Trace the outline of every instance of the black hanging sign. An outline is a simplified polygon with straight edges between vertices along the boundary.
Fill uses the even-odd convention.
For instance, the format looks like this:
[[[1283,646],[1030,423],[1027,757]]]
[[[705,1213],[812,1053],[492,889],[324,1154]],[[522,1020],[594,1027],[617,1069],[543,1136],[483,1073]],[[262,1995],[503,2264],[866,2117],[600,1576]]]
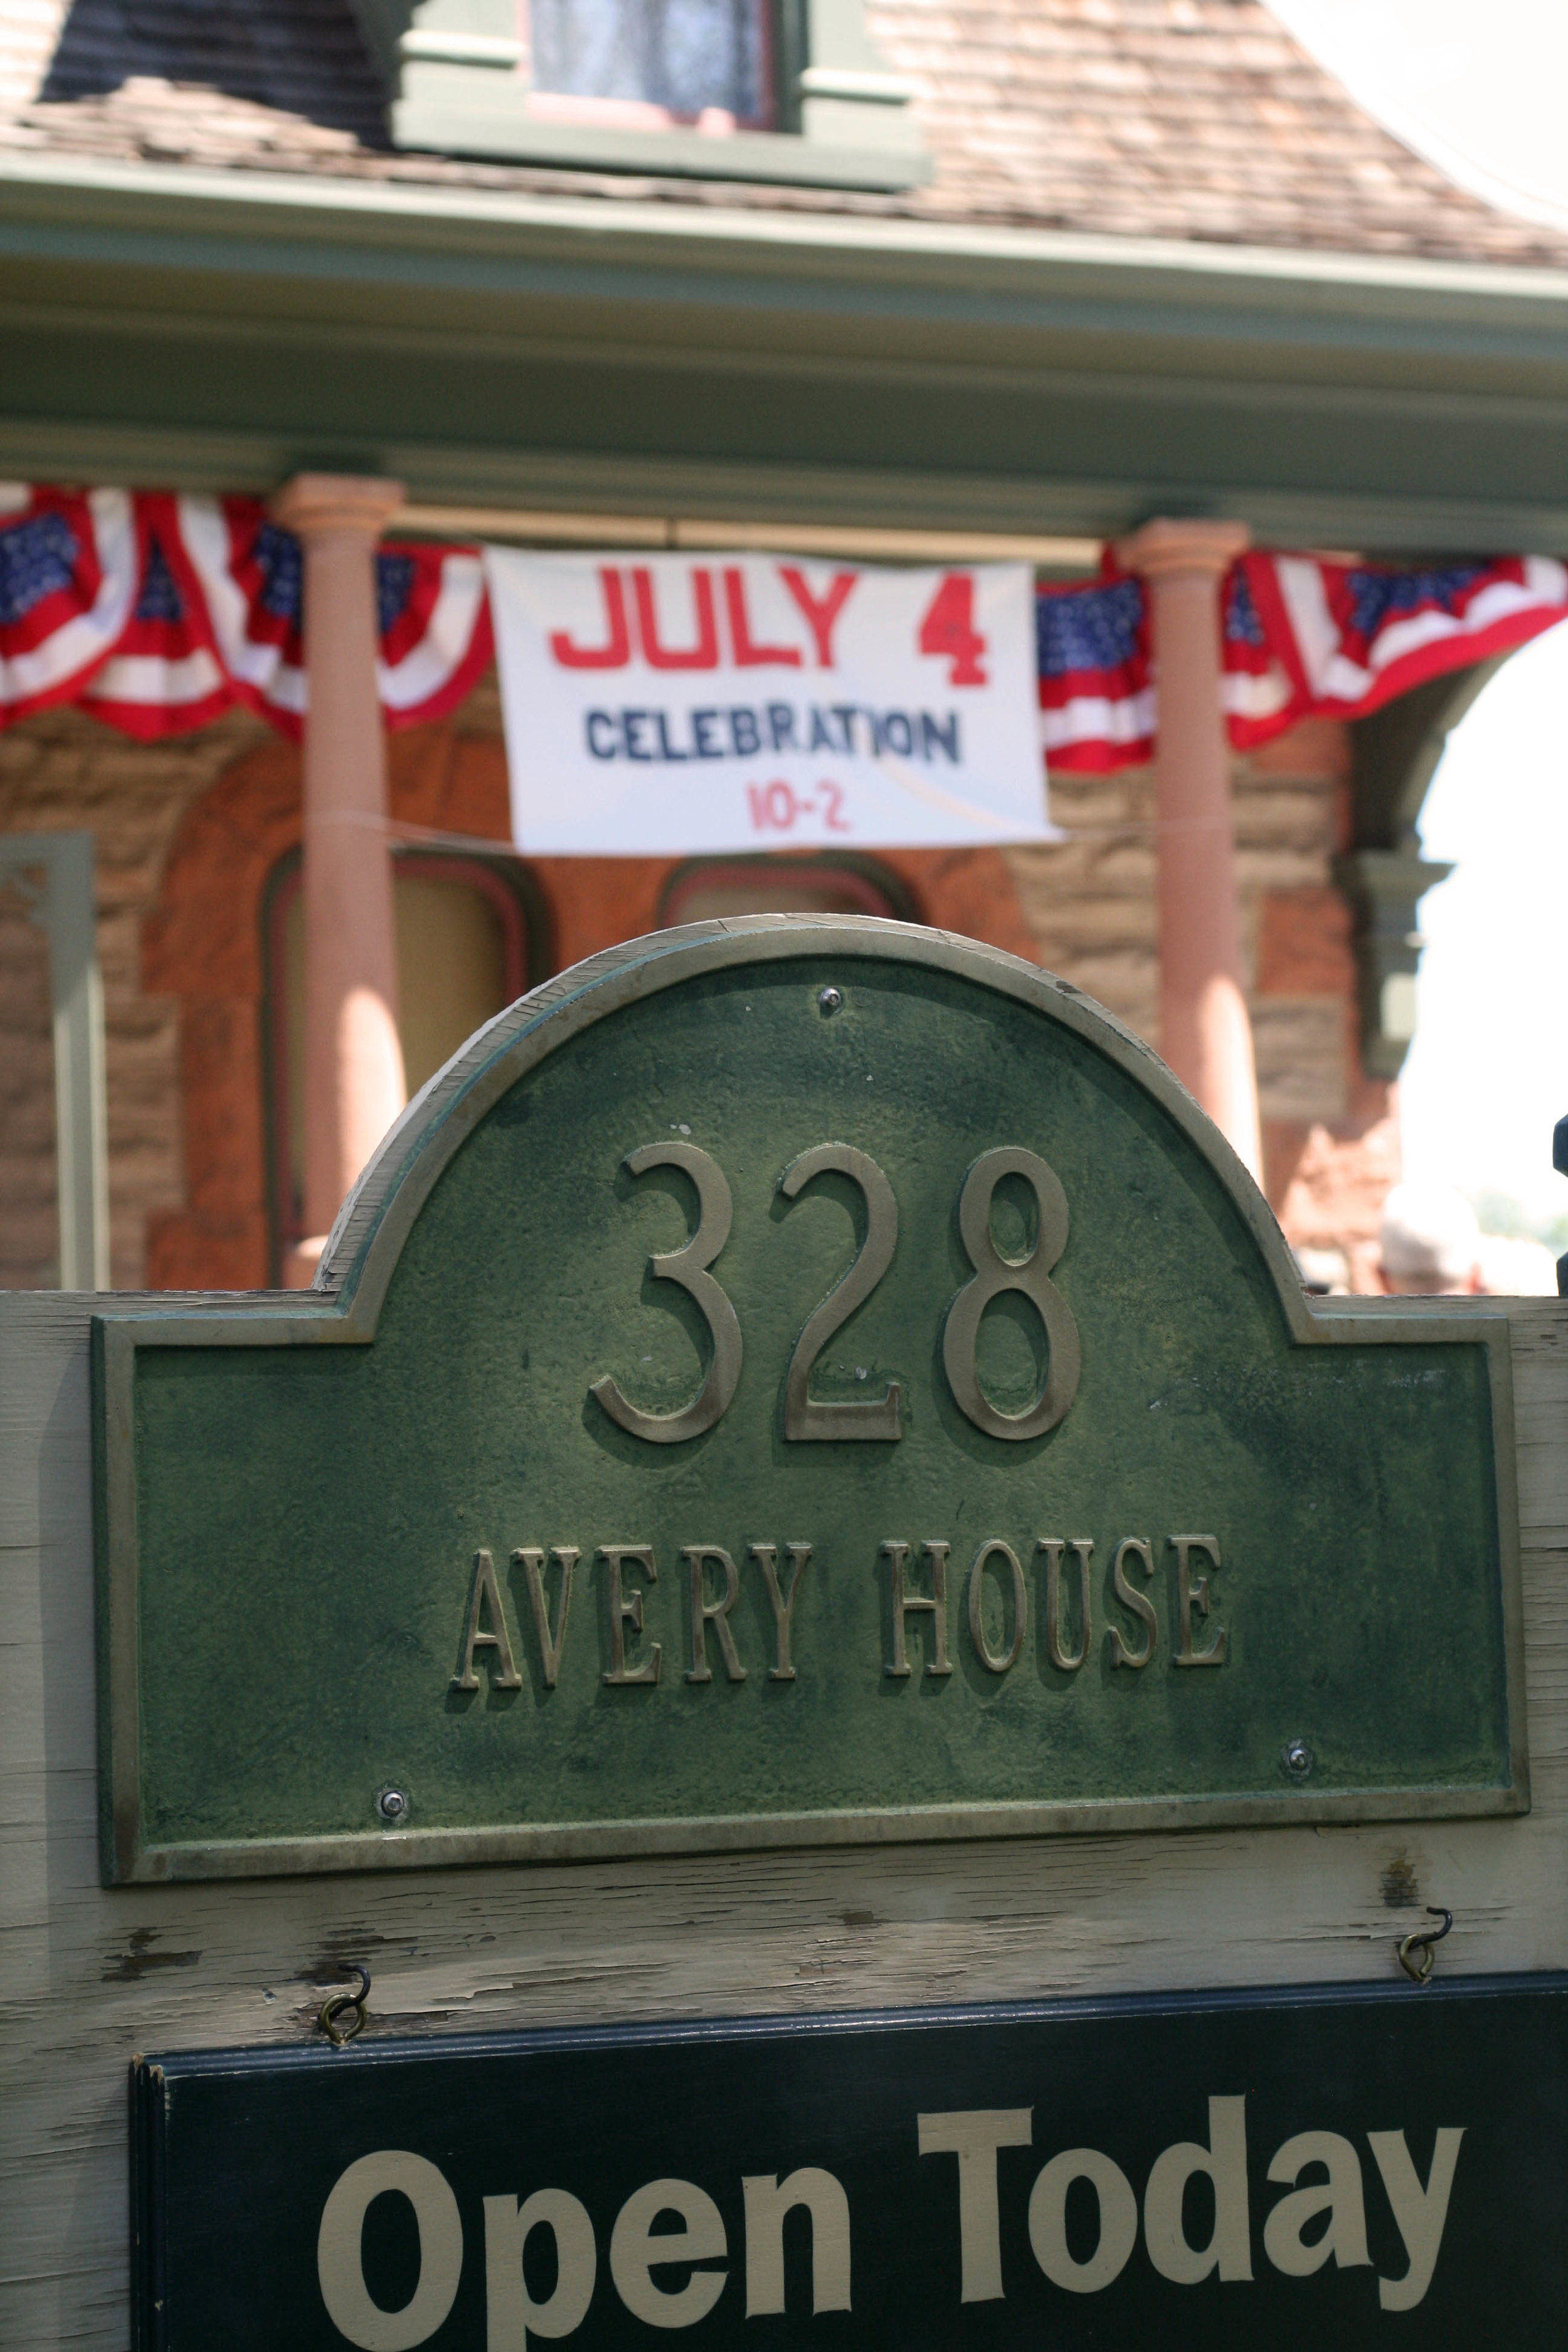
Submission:
[[[359,2042],[351,2050],[208,2052],[139,2062],[135,2072],[137,2314],[143,2349],[522,2352],[536,2339],[612,2352],[683,2335],[694,2352],[793,2347],[933,2352],[1134,2344],[1314,2351],[1416,2341],[1557,2351],[1568,2306],[1568,1975],[1393,1985]]]

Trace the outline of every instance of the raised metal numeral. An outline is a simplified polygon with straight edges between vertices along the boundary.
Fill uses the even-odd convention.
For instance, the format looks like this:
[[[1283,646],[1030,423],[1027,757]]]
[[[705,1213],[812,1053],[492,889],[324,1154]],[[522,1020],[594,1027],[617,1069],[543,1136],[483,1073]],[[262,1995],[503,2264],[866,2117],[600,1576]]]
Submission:
[[[976,1428],[994,1437],[1020,1442],[1039,1436],[1061,1422],[1075,1398],[1082,1363],[1076,1319],[1048,1276],[1065,1249],[1068,1227],[1068,1207],[1061,1181],[1044,1159],[1022,1148],[998,1148],[983,1154],[969,1171],[958,1202],[960,1233],[975,1276],[956,1296],[948,1312],[942,1341],[943,1364],[955,1402]],[[988,1303],[1005,1293],[1016,1293],[1032,1302],[1044,1326],[1048,1350],[1046,1381],[1032,1405],[1017,1415],[1002,1412],[985,1397],[979,1381],[976,1355],[980,1321]],[[998,1251],[990,1226],[995,1186],[1007,1174],[1021,1177],[1034,1192],[1038,1227],[1033,1247],[1023,1258],[1010,1259]]]
[[[1075,1317],[1049,1277],[1067,1244],[1069,1211],[1060,1181],[1044,1159],[1022,1148],[1002,1147],[983,1154],[968,1171],[959,1200],[959,1226],[974,1276],[951,1302],[942,1335],[942,1361],[954,1400],[974,1427],[1010,1442],[1034,1439],[1059,1423],[1074,1401],[1082,1366]],[[792,1202],[814,1179],[831,1171],[847,1176],[859,1190],[868,1210],[865,1238],[846,1273],[804,1324],[784,1378],[784,1435],[790,1441],[896,1441],[901,1437],[901,1384],[889,1380],[881,1396],[837,1402],[812,1399],[811,1370],[826,1345],[874,1291],[893,1259],[900,1228],[897,1201],[885,1173],[867,1154],[847,1144],[823,1144],[799,1154],[778,1180],[781,1194]],[[710,1269],[729,1239],[733,1209],[727,1179],[709,1154],[691,1143],[668,1140],[627,1154],[625,1165],[634,1177],[662,1165],[677,1167],[690,1180],[698,1196],[699,1220],[682,1249],[649,1256],[652,1278],[677,1282],[690,1296],[707,1322],[712,1354],[702,1387],[689,1404],[674,1413],[652,1413],[631,1404],[608,1373],[593,1381],[590,1391],[619,1428],[655,1444],[679,1444],[715,1426],[734,1396],[742,1366],[742,1341],[735,1309]],[[984,1395],[977,1370],[980,1322],[990,1301],[1011,1292],[1028,1299],[1042,1319],[1048,1352],[1047,1377],[1037,1399],[1021,1413],[1003,1412]],[[990,1225],[996,1184],[1011,1174],[1025,1180],[1034,1194],[1038,1224],[1033,1246],[1020,1258],[999,1252]]]
[[[898,1440],[901,1435],[900,1382],[890,1381],[881,1397],[847,1402],[818,1402],[809,1396],[810,1373],[824,1346],[874,1290],[893,1258],[898,1234],[898,1208],[887,1176],[866,1153],[845,1144],[825,1144],[800,1154],[780,1178],[779,1191],[791,1202],[817,1176],[832,1171],[847,1175],[859,1189],[868,1209],[865,1240],[848,1269],[804,1325],[790,1361],[785,1381],[784,1433],[786,1440]]]
[[[742,1339],[733,1307],[717,1279],[707,1271],[722,1250],[730,1234],[732,1213],[730,1187],[716,1161],[698,1146],[678,1140],[645,1146],[627,1155],[624,1164],[634,1177],[665,1164],[679,1169],[695,1186],[700,1219],[684,1246],[677,1252],[649,1255],[649,1272],[654,1279],[674,1281],[691,1297],[706,1320],[713,1349],[707,1377],[696,1398],[679,1412],[665,1414],[648,1412],[629,1403],[610,1374],[593,1381],[590,1391],[608,1415],[626,1432],[657,1444],[677,1444],[700,1434],[718,1423],[734,1395],[742,1365]]]

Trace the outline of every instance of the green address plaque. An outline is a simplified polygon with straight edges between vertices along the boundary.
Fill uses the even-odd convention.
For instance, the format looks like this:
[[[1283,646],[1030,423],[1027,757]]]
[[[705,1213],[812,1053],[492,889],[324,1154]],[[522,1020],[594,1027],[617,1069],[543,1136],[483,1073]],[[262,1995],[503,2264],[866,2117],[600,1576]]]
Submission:
[[[95,1319],[103,1872],[121,1881],[809,1843],[1510,1812],[1528,1806],[1507,1321],[1485,1313],[1309,1307],[1268,1209],[1217,1134],[1149,1050],[1070,987],[1000,953],[915,928],[838,919],[763,919],[658,934],[572,970],[493,1021],[409,1108],[343,1210],[315,1292],[111,1309]]]

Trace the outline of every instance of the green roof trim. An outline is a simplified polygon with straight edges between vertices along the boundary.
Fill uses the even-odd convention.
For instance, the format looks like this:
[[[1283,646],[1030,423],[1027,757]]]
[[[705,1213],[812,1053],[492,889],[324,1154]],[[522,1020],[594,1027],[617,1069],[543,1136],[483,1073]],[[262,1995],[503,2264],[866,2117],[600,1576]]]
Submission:
[[[0,471],[260,488],[300,465],[397,471],[417,499],[1110,535],[1155,509],[1236,513],[1268,540],[1384,549],[1568,547],[1568,272],[1102,237],[912,219],[645,200],[12,157],[0,163],[0,300],[7,326]]]

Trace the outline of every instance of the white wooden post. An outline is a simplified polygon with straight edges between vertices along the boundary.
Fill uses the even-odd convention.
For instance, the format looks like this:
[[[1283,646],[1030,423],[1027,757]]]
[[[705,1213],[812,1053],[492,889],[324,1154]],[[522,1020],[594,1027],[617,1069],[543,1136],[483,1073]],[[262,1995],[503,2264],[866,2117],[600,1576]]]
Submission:
[[[15,882],[48,940],[56,1100],[56,1143],[59,1288],[69,1291],[106,1290],[110,1286],[103,1005],[95,931],[92,835],[85,831],[0,836],[0,870]],[[28,870],[44,874],[41,891],[27,887]]]

